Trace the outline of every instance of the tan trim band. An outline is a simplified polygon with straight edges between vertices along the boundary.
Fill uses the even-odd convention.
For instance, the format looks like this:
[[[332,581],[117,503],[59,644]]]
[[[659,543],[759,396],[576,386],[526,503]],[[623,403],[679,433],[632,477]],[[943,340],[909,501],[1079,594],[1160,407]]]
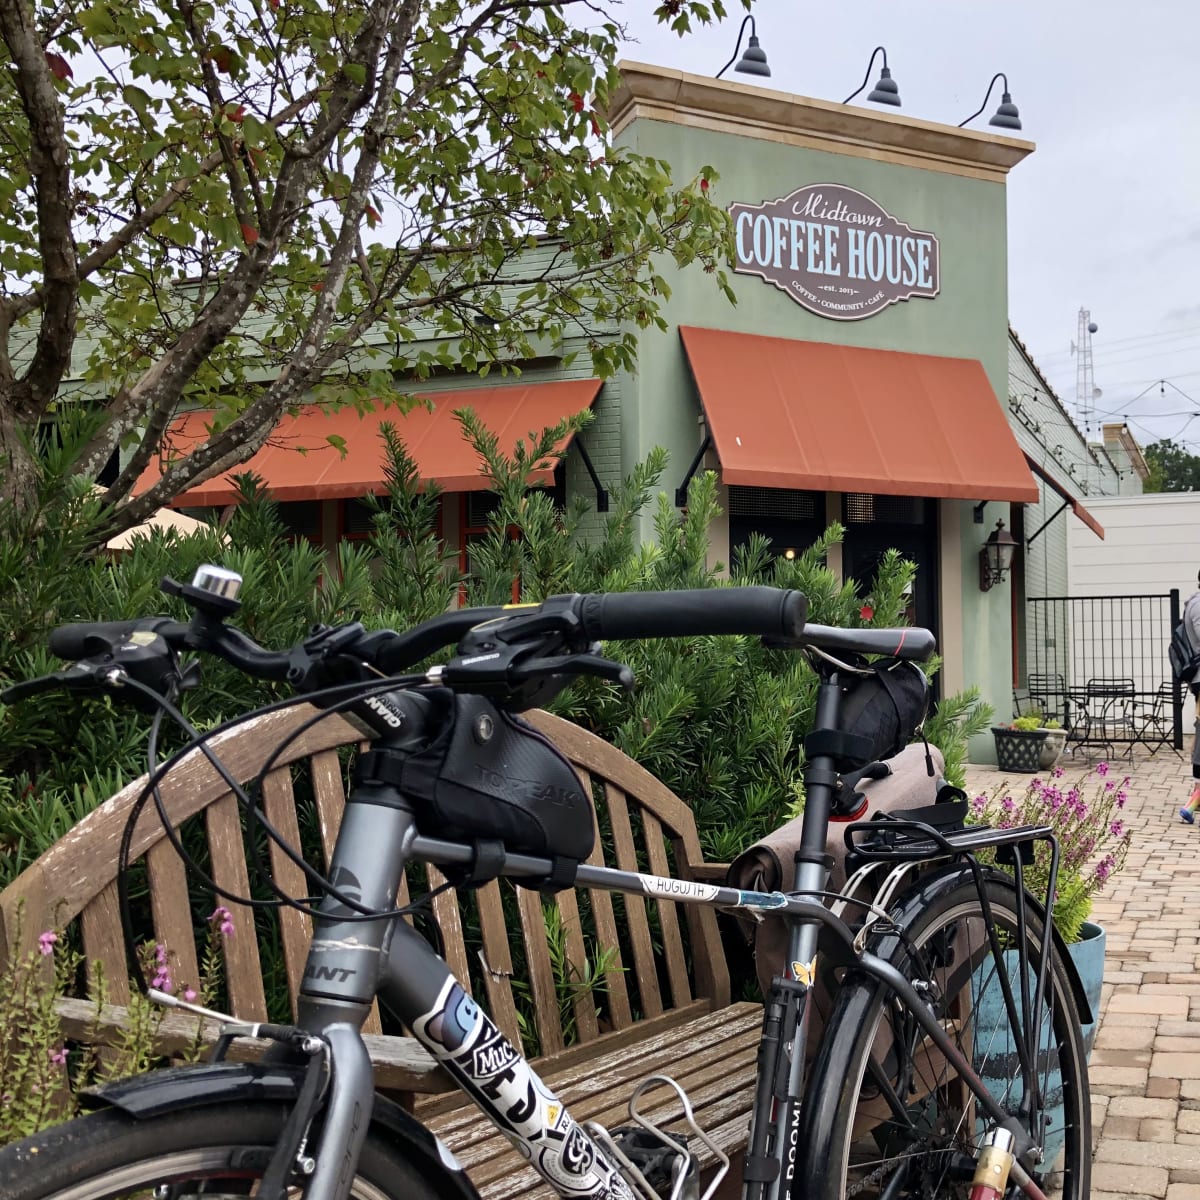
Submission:
[[[622,83],[612,99],[609,116],[614,137],[639,118],[829,152],[1002,183],[1009,170],[1035,149],[1033,143],[789,94],[631,62],[621,62]]]

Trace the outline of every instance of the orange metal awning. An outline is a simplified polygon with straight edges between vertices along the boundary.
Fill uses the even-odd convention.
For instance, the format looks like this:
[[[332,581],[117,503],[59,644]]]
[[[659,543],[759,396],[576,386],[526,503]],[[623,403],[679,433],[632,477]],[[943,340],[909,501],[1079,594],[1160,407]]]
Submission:
[[[681,326],[680,332],[727,483],[811,490],[1036,502],[1040,493],[982,366],[978,361],[862,348]]]
[[[1099,538],[1104,539],[1105,535],[1104,529],[1079,500],[1069,494],[1033,457],[1026,453],[1025,457],[1029,467],[1038,476],[1070,506],[1075,516],[1091,529]]]
[[[432,403],[432,410],[421,405],[402,415],[396,408],[378,408],[362,416],[351,407],[332,412],[312,405],[282,419],[267,443],[245,463],[178,496],[173,503],[182,506],[226,505],[240,498],[231,476],[252,470],[264,479],[271,495],[278,501],[337,499],[384,493],[386,455],[379,425],[393,423],[417,465],[422,483],[434,482],[446,491],[484,491],[490,486],[481,459],[463,435],[453,410],[470,407],[498,437],[501,450],[510,454],[517,442],[591,406],[602,384],[598,378],[439,392],[420,397]],[[164,440],[164,457],[186,454],[207,438],[213,413],[199,410],[175,419]],[[144,491],[162,476],[159,464],[153,464],[141,475],[135,491]],[[552,484],[555,462],[549,461],[532,474],[531,483]],[[328,439],[332,435],[345,441],[344,456]]]

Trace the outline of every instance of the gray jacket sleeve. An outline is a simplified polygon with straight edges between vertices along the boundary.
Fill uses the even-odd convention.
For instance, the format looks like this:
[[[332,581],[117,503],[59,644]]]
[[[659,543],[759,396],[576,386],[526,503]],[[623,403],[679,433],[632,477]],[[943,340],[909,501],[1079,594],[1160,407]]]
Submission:
[[[1200,590],[1189,597],[1184,609],[1183,618],[1193,650],[1200,652]]]

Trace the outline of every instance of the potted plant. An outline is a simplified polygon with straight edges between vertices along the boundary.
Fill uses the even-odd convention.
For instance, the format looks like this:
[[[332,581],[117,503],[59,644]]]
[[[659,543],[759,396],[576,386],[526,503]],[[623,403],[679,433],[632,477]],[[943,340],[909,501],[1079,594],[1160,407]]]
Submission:
[[[1114,780],[1107,763],[1102,762],[1071,784],[1063,784],[1064,771],[1056,767],[1048,780],[1033,779],[1023,793],[1015,795],[1003,785],[990,795],[980,795],[972,801],[973,820],[998,828],[1045,824],[1053,829],[1059,844],[1059,870],[1052,919],[1077,969],[1094,1019],[1083,1026],[1085,1050],[1089,1060],[1095,1037],[1103,977],[1106,939],[1105,928],[1089,920],[1095,895],[1125,863],[1133,834],[1123,816],[1129,778]],[[1036,897],[1046,894],[1051,853],[1049,843],[1036,844],[1033,863],[1024,867],[1024,884]],[[972,1002],[982,1005],[999,1002],[999,988],[983,986]],[[1046,1149],[1054,1149],[1050,1138]]]
[[[1046,736],[1042,744],[1039,766],[1043,770],[1049,770],[1055,766],[1063,753],[1066,743],[1066,731],[1058,720],[1052,717],[1044,717],[1039,713],[1040,728],[1045,731]]]
[[[1041,717],[1021,716],[1008,724],[992,727],[999,769],[1005,771],[1034,773],[1041,769],[1041,758],[1048,731],[1041,726]]]
[[[1066,741],[1066,731],[1055,717],[1046,717],[1041,707],[1033,707],[1012,722],[1012,727],[1024,731],[1039,730],[1045,732],[1045,737],[1042,741],[1038,766],[1042,770],[1049,770],[1055,766],[1064,750]]]

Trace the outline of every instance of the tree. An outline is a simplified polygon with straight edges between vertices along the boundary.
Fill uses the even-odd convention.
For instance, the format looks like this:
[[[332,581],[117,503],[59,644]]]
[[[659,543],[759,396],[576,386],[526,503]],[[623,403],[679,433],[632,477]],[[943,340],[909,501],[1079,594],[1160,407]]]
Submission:
[[[1144,484],[1144,492],[1181,492],[1200,491],[1200,457],[1188,451],[1184,446],[1169,439],[1165,439],[1145,447],[1144,456],[1150,470],[1149,477]]]
[[[441,363],[480,371],[530,356],[539,339],[578,336],[602,373],[632,362],[636,328],[657,324],[667,284],[653,269],[658,255],[699,262],[731,296],[721,269],[728,242],[728,219],[707,195],[711,171],[677,186],[663,163],[611,146],[603,112],[617,82],[618,22],[597,0],[53,0],[0,0],[0,499],[21,501],[37,477],[34,432],[67,403],[63,385],[75,363],[93,414],[72,469],[92,479],[120,446],[125,464],[107,493],[107,534],[135,523],[185,489],[245,461],[298,402],[400,403],[407,388]],[[181,407],[215,409],[212,434],[187,456],[169,461],[159,483],[135,498],[131,491]],[[663,0],[657,15],[680,33],[725,14],[719,0]]]

